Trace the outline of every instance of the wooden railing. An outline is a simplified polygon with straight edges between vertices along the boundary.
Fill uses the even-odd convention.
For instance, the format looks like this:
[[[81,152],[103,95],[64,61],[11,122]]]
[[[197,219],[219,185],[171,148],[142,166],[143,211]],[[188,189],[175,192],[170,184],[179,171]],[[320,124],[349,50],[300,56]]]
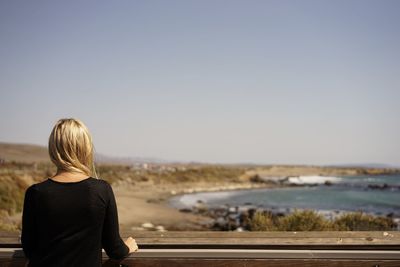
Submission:
[[[166,266],[170,267],[181,266],[190,266],[197,267],[206,266],[231,267],[289,266],[293,267],[300,266],[316,266],[337,267],[341,266],[360,267],[368,266],[373,267],[400,267],[400,232],[240,232],[133,232],[124,234],[121,236],[134,236],[139,244],[139,251],[120,261],[109,260],[107,256],[103,251],[103,266]],[[27,262],[21,249],[18,234],[0,233],[0,266],[16,267],[25,266]]]

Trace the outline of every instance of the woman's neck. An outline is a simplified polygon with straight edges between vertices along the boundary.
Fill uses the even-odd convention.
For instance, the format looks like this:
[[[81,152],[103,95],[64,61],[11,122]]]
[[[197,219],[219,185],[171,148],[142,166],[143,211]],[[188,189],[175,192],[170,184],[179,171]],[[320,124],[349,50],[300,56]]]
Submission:
[[[89,177],[89,176],[83,173],[77,172],[71,172],[60,170],[58,170],[56,174],[50,179],[61,182],[75,182],[80,181]]]

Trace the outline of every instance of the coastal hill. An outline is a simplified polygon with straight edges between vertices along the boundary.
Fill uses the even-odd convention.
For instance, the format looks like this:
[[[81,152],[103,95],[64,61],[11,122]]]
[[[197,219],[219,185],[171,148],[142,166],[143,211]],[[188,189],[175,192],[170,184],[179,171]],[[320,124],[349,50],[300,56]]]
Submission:
[[[50,159],[48,153],[47,147],[39,145],[33,144],[9,143],[4,142],[0,142],[0,161],[2,160],[10,162],[12,161],[22,163],[50,163]],[[97,163],[106,164],[129,165],[136,163],[165,163],[165,161],[161,159],[156,158],[134,157],[115,157],[96,153],[95,158]]]
[[[23,163],[33,163],[50,162],[48,154],[47,148],[43,146],[31,144],[22,144],[8,143],[0,142],[0,160],[20,162]]]
[[[369,175],[399,173],[400,169],[395,167],[381,164],[365,164],[358,165],[354,164],[344,165],[319,166],[303,165],[271,165],[267,164],[263,165],[255,164],[214,164],[210,163],[182,162],[172,162],[156,158],[130,157],[114,157],[96,153],[95,158],[96,163],[102,165],[118,165],[122,166],[143,165],[148,165],[155,169],[170,167],[177,167],[192,168],[212,166],[217,166],[230,169],[239,169],[242,171],[241,180],[254,179],[254,176],[265,178],[272,177],[296,176],[303,175]],[[41,163],[50,163],[47,147],[33,144],[24,144],[0,142],[0,162],[15,162],[28,164]]]

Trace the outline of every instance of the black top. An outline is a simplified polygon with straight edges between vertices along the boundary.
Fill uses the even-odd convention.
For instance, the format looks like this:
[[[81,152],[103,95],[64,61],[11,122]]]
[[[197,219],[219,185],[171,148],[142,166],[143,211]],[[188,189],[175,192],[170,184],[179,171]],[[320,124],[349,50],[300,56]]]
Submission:
[[[59,182],[49,179],[29,187],[25,194],[22,222],[22,228],[21,241],[24,253],[29,260],[29,266],[47,266],[68,267],[75,266],[96,267],[101,266],[102,257],[101,252],[103,247],[109,257],[115,259],[121,259],[128,255],[129,249],[122,240],[119,234],[118,214],[114,194],[110,184],[103,180],[90,177],[77,182]]]

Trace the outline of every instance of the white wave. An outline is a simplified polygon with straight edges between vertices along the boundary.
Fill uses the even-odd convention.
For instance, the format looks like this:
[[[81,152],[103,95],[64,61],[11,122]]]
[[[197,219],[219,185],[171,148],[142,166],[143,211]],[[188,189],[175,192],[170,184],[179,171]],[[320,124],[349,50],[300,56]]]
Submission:
[[[343,179],[339,177],[321,176],[297,176],[295,177],[288,177],[288,178],[287,182],[290,184],[296,184],[300,185],[311,184],[324,184],[328,182],[335,183],[339,182]]]

